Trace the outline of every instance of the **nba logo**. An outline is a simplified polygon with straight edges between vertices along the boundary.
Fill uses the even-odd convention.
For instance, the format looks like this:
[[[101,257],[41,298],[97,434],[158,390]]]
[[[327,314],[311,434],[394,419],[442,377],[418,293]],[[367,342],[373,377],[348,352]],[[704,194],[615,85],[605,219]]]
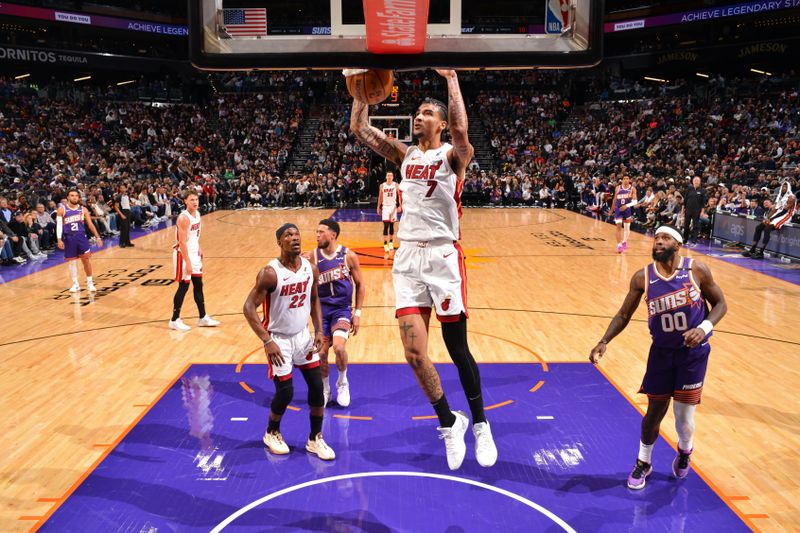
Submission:
[[[565,28],[569,26],[570,10],[570,0],[548,0],[546,7],[545,30],[545,34],[561,34]]]

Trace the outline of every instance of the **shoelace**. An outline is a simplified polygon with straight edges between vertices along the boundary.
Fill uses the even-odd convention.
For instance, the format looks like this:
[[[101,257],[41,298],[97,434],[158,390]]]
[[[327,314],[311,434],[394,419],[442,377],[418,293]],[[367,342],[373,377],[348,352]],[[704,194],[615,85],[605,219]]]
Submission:
[[[455,450],[456,441],[452,436],[452,428],[441,428],[439,438],[445,440],[446,450],[448,453]]]
[[[644,473],[649,467],[649,465],[640,460],[637,459],[636,465],[631,475],[633,478],[637,479],[641,478]]]
[[[475,432],[475,436],[477,445],[479,451],[483,451],[490,448],[491,439],[491,435],[490,431],[488,427],[480,427]]]

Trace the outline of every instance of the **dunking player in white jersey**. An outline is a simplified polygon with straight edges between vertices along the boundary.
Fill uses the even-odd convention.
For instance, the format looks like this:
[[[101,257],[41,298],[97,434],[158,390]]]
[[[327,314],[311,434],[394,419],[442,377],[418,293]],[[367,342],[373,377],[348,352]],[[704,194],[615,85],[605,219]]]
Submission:
[[[336,453],[324,442],[321,431],[324,411],[323,386],[318,352],[323,343],[322,319],[318,291],[319,272],[317,267],[301,256],[300,233],[294,224],[288,223],[281,226],[275,233],[281,252],[280,257],[273,260],[259,272],[255,285],[244,304],[243,312],[251,328],[263,342],[269,365],[269,378],[275,382],[276,392],[271,402],[268,427],[263,440],[271,453],[281,455],[290,453],[280,433],[280,421],[293,397],[292,368],[299,368],[308,386],[308,398],[311,430],[305,449],[324,460],[333,460]],[[316,338],[312,341],[308,327],[309,316],[313,323]],[[259,318],[257,310],[259,305],[263,306],[263,321]]]
[[[397,220],[397,214],[402,212],[402,198],[398,191],[397,183],[393,181],[395,175],[391,172],[387,172],[385,177],[386,181],[380,185],[379,189],[377,211],[382,218],[383,225],[384,259],[389,259],[390,255],[394,253],[393,237],[394,235],[394,224]]]
[[[199,316],[198,327],[213,327],[219,325],[219,321],[215,320],[206,314],[204,301],[202,277],[203,273],[202,252],[200,246],[201,218],[199,210],[199,201],[198,194],[193,191],[188,191],[184,199],[187,208],[177,217],[176,242],[173,248],[173,266],[174,278],[178,285],[173,301],[173,313],[168,325],[171,330],[186,331],[192,329],[180,319],[181,308],[191,280],[193,287],[193,296],[198,309]]]
[[[399,141],[389,138],[380,130],[369,125],[367,105],[354,100],[350,128],[360,141],[401,168],[402,180],[399,187],[403,200],[403,216],[398,233],[400,246],[394,258],[393,274],[396,296],[396,311],[406,358],[416,375],[418,382],[434,408],[440,423],[439,430],[445,441],[449,468],[455,470],[462,464],[466,450],[464,439],[469,420],[464,413],[451,411],[441,386],[439,375],[427,354],[430,309],[435,306],[446,347],[457,368],[472,413],[476,458],[481,466],[492,466],[497,460],[497,451],[484,413],[479,371],[467,343],[466,273],[463,252],[457,241],[460,237],[460,197],[465,170],[475,152],[468,139],[467,115],[455,70],[436,70],[447,82],[450,108],[438,100],[426,99],[416,111],[412,130],[419,144],[410,147]],[[453,144],[443,143],[440,137],[449,126]]]

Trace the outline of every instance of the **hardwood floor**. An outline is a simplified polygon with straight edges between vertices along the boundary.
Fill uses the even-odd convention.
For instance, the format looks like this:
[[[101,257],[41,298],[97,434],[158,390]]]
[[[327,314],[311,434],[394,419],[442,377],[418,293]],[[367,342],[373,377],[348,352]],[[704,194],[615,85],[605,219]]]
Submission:
[[[0,380],[5,428],[0,450],[3,490],[0,518],[1,531],[23,531],[34,525],[151,404],[188,363],[238,362],[251,352],[250,361],[263,357],[259,343],[242,318],[241,307],[259,269],[278,252],[273,230],[288,220],[300,226],[305,249],[313,248],[316,223],[332,211],[219,211],[203,218],[204,281],[207,311],[223,323],[217,328],[195,328],[183,334],[166,329],[175,285],[170,285],[173,230],[158,231],[136,240],[136,248],[104,250],[92,258],[98,293],[93,299],[65,293],[70,284],[65,264],[0,286],[2,322],[0,333]],[[614,227],[567,211],[470,209],[464,213],[462,243],[468,258],[471,349],[480,362],[583,362],[623,300],[632,274],[649,262],[652,239],[634,233],[626,255],[615,254]],[[763,531],[795,530],[800,510],[800,405],[795,396],[800,387],[797,356],[800,345],[800,286],[702,255],[728,300],[729,312],[715,332],[703,402],[698,411],[694,462],[718,491]],[[352,362],[400,362],[403,358],[394,313],[391,269],[373,257],[365,261],[366,298],[362,332],[347,343]],[[643,304],[633,322],[610,346],[601,370],[641,408],[643,399],[635,395],[645,368],[649,341]],[[341,242],[369,256],[369,249],[381,246],[379,223],[342,223]],[[436,328],[430,344],[434,361],[450,360]],[[189,293],[184,306],[184,321],[195,327],[197,311]],[[663,425],[663,435],[675,440],[671,413]],[[637,442],[619,442],[630,450],[633,461]]]

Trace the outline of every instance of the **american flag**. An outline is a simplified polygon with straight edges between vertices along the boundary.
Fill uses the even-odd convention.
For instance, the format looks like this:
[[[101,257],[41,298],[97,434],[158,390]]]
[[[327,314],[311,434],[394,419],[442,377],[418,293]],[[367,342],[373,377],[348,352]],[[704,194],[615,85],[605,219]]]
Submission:
[[[234,37],[242,37],[267,36],[267,26],[266,9],[262,8],[248,8],[246,9],[223,9],[224,25],[228,34]]]

